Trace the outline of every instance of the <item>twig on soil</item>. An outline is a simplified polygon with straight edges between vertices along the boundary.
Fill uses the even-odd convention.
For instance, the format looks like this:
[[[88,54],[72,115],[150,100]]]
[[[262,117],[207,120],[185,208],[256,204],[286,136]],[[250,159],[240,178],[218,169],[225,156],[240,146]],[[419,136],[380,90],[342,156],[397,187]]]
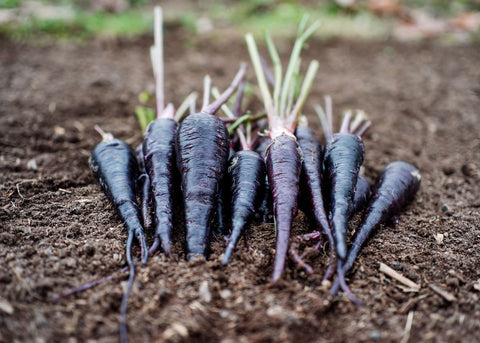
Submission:
[[[401,343],[408,343],[410,336],[412,326],[413,322],[414,311],[410,311],[408,314],[406,323],[405,328],[404,334],[400,342]]]
[[[429,284],[428,287],[433,291],[449,302],[454,302],[456,299],[454,295],[448,292],[443,290],[437,286],[432,284]]]
[[[380,263],[380,266],[379,271],[384,273],[385,274],[398,281],[406,286],[410,288],[418,291],[420,289],[420,285],[405,277],[390,267],[383,263]]]
[[[21,182],[16,183],[16,186],[17,192],[22,199],[25,199],[23,195],[21,194],[19,186],[24,183],[28,183],[29,182],[34,183],[40,180],[36,179],[26,179],[24,180],[19,181]]]

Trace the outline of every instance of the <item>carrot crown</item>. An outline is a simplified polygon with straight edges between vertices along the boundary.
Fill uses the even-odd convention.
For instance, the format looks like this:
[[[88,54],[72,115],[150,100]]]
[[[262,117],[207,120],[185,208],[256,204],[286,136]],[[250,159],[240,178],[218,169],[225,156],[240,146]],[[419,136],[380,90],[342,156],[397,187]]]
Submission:
[[[273,97],[267,83],[267,77],[265,69],[262,64],[262,60],[252,34],[247,34],[245,38],[255,72],[267,115],[270,128],[270,137],[273,138],[283,133],[288,133],[293,134],[296,125],[297,119],[303,107],[318,69],[318,61],[314,60],[310,63],[297,97],[295,98],[297,87],[297,80],[301,64],[300,54],[306,41],[320,25],[319,21],[314,22],[310,27],[306,28],[308,16],[304,16],[299,26],[298,34],[293,47],[285,75],[282,75],[282,65],[276,48],[268,32],[265,32],[265,38],[270,57],[273,64],[274,78]]]

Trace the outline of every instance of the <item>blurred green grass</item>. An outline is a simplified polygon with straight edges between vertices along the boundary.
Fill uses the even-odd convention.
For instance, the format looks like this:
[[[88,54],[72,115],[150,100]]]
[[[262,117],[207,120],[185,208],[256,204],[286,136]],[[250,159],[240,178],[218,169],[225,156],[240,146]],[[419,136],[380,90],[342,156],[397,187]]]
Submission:
[[[264,0],[225,1],[207,0],[201,2],[184,0],[176,2],[167,2],[163,4],[165,12],[170,14],[165,19],[181,27],[192,36],[214,30],[221,33],[225,28],[232,34],[244,35],[247,31],[259,36],[266,27],[275,36],[290,38],[296,35],[296,26],[305,12],[310,13],[310,20],[321,20],[322,25],[316,34],[320,38],[341,37],[368,39],[381,39],[388,36],[392,25],[391,19],[377,16],[361,6],[354,11],[342,8],[333,1],[306,1]],[[29,0],[35,3],[60,9],[68,9],[72,15],[64,17],[42,17],[32,13],[14,20],[0,21],[0,34],[15,40],[32,41],[43,39],[48,41],[63,40],[76,40],[80,41],[100,36],[113,37],[128,37],[151,34],[153,21],[152,8],[155,2],[146,0],[128,0],[128,9],[117,13],[109,13],[105,11],[95,11],[88,7],[89,2],[94,0]],[[437,15],[446,15],[463,11],[480,9],[480,0],[405,0],[401,3],[412,8],[423,8]],[[20,12],[27,0],[0,0],[0,11]]]

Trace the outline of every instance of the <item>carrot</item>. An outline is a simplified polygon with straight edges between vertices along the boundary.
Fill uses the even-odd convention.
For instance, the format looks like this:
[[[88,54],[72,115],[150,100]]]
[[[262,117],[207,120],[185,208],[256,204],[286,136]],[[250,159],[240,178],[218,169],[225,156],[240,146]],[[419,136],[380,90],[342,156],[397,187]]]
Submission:
[[[224,265],[228,264],[231,256],[240,238],[245,231],[247,225],[250,221],[260,200],[261,191],[264,187],[265,173],[265,164],[263,158],[254,151],[248,150],[242,150],[234,154],[230,161],[228,171],[229,180],[231,185],[231,225],[232,229],[222,263]]]
[[[334,247],[334,240],[328,219],[323,199],[322,183],[323,161],[323,150],[321,144],[315,137],[313,131],[309,128],[305,117],[304,121],[300,121],[295,133],[304,157],[302,167],[301,189],[303,190],[302,198],[307,199],[306,212],[312,220],[317,228],[320,228],[326,236],[331,247]]]
[[[126,291],[122,299],[120,324],[121,342],[127,342],[126,315],[127,301],[132,288],[135,275],[135,264],[133,263],[131,251],[134,235],[140,243],[141,249],[141,258],[142,264],[146,264],[148,257],[148,251],[145,237],[136,200],[136,181],[139,173],[139,169],[137,159],[133,150],[128,144],[121,140],[114,138],[112,134],[103,132],[97,125],[96,130],[102,135],[103,141],[95,146],[89,159],[90,167],[98,180],[102,188],[113,205],[127,230],[128,234],[126,250],[126,257],[130,272]]]
[[[337,257],[337,276],[343,290],[352,301],[360,305],[360,301],[353,295],[346,284],[341,266],[346,257],[347,250],[346,237],[348,222],[352,217],[354,206],[356,184],[364,156],[364,146],[361,138],[371,125],[361,110],[360,110],[352,123],[352,111],[347,111],[342,121],[341,127],[338,133],[333,133],[331,98],[326,96],[326,113],[320,106],[316,107],[322,126],[326,140],[323,161],[323,173],[325,194],[330,223],[335,241],[334,251]],[[328,278],[332,273],[332,263],[326,273]]]
[[[142,147],[145,168],[147,175],[143,177],[143,183],[142,211],[144,215],[144,222],[149,224],[148,205],[151,199],[154,211],[155,230],[154,241],[149,251],[151,255],[161,246],[164,253],[169,257],[171,246],[171,237],[173,226],[173,214],[176,170],[175,141],[177,126],[177,122],[183,114],[182,105],[176,113],[173,104],[164,105],[164,75],[162,17],[161,7],[154,7],[154,37],[155,43],[150,50],[156,85],[155,91],[156,99],[156,119],[151,122],[145,130]]]
[[[330,220],[335,239],[335,250],[339,259],[343,261],[346,256],[346,236],[348,221],[350,217],[352,205],[354,198],[354,192],[361,164],[363,163],[364,153],[364,148],[362,140],[359,136],[349,133],[346,128],[350,120],[350,116],[346,115],[342,124],[342,128],[339,133],[334,134],[327,142],[325,146],[324,163],[324,175],[328,189],[327,194],[330,211]]]
[[[154,242],[150,249],[150,253],[154,253],[157,249],[161,242],[162,249],[167,256],[170,255],[171,234],[173,226],[174,173],[176,172],[175,165],[175,137],[177,129],[177,122],[172,118],[162,118],[158,118],[149,125],[143,139],[143,149],[145,161],[145,165],[150,181],[150,188],[149,192],[153,202],[155,226]]]
[[[141,249],[142,263],[146,264],[148,258],[148,254],[144,232],[141,223],[138,206],[136,200],[136,181],[139,173],[137,160],[134,152],[130,146],[122,140],[114,138],[112,134],[103,132],[97,125],[95,129],[103,135],[103,141],[95,146],[89,159],[90,167],[105,193],[114,206],[117,213],[127,229],[128,234],[126,256],[129,266],[132,262],[131,249],[134,235],[140,243]]]
[[[222,106],[223,111],[231,118],[240,118],[230,126],[228,130],[230,135],[236,132],[240,147],[240,151],[235,152],[229,159],[228,171],[226,180],[230,197],[231,234],[228,237],[226,249],[222,263],[224,265],[228,264],[232,254],[240,238],[245,232],[247,226],[251,220],[259,204],[264,186],[264,181],[266,177],[264,160],[256,151],[252,150],[252,126],[250,122],[246,122],[244,134],[244,125],[236,126],[245,116],[240,117],[243,94],[243,82],[238,89],[238,94],[234,111],[232,111],[226,106]],[[217,96],[218,91],[214,90],[214,95]]]
[[[318,22],[305,30],[306,18],[300,24],[299,33],[293,48],[285,76],[282,82],[282,67],[275,47],[267,32],[265,36],[270,55],[273,61],[274,69],[274,88],[272,97],[266,80],[265,69],[262,64],[258,50],[252,35],[247,33],[246,41],[262,96],[269,124],[269,137],[273,140],[266,150],[266,163],[268,179],[273,199],[276,234],[276,248],[272,279],[273,283],[278,281],[284,270],[292,222],[297,213],[297,199],[299,191],[299,180],[302,163],[302,153],[294,134],[297,119],[304,104],[318,69],[318,61],[311,61],[297,99],[294,103],[296,85],[293,76],[298,73],[300,66],[300,53],[305,42],[318,26]]]
[[[419,172],[415,167],[408,163],[400,161],[395,161],[386,166],[378,178],[374,188],[373,195],[368,204],[366,212],[349,251],[346,259],[342,265],[342,272],[345,274],[351,269],[361,249],[370,236],[383,224],[390,222],[396,222],[401,209],[414,198],[420,186],[421,177]],[[332,287],[331,291],[332,295],[337,293],[340,281],[336,280]]]
[[[191,260],[197,256],[208,256],[211,228],[215,214],[218,189],[226,172],[228,154],[229,152],[228,133],[224,122],[213,114],[229,99],[243,78],[246,70],[246,65],[242,65],[231,85],[222,95],[219,99],[207,105],[208,97],[204,97],[204,105],[200,113],[191,114],[181,123],[177,132],[176,141],[177,165],[181,175],[181,184],[185,213],[186,241],[187,259]],[[209,94],[210,90],[205,89],[205,94]]]

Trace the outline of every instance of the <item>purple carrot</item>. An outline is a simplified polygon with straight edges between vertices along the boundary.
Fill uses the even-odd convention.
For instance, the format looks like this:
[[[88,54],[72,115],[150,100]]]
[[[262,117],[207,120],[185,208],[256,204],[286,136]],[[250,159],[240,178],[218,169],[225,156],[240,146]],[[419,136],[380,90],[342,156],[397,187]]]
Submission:
[[[103,137],[103,141],[94,148],[91,154],[89,161],[90,166],[94,174],[110,201],[112,202],[128,233],[126,249],[126,257],[130,273],[126,291],[123,296],[121,305],[120,334],[122,343],[127,341],[126,316],[127,303],[132,287],[135,275],[135,264],[132,259],[131,251],[134,235],[140,243],[141,248],[142,264],[147,264],[148,252],[143,228],[141,223],[140,214],[136,200],[136,183],[139,173],[138,162],[134,151],[128,144],[121,140],[114,138],[111,134],[103,132],[98,126],[96,129]]]
[[[95,146],[91,154],[89,161],[90,167],[105,193],[114,206],[128,233],[126,253],[127,262],[130,266],[132,263],[131,249],[134,235],[140,243],[141,249],[142,263],[146,264],[148,258],[148,254],[145,237],[136,200],[136,181],[139,173],[137,160],[134,151],[128,144],[108,133],[104,133],[99,127],[95,128],[103,135],[103,141]]]
[[[299,121],[295,134],[304,157],[302,166],[301,185],[302,198],[306,199],[306,212],[312,220],[316,227],[325,234],[331,247],[334,247],[334,238],[329,223],[323,200],[322,182],[323,160],[323,153],[321,145],[314,135],[313,131],[309,128],[306,119],[303,121]],[[334,257],[332,254],[331,258],[333,261]]]
[[[228,140],[228,132],[224,123],[221,119],[213,115],[228,99],[234,92],[245,75],[246,65],[242,65],[231,85],[222,95],[219,99],[209,105],[205,104],[200,113],[189,115],[181,124],[177,132],[176,140],[177,154],[177,164],[182,178],[181,187],[183,195],[185,216],[187,260],[190,260],[197,256],[207,256],[209,247],[211,228],[216,209],[217,192],[223,177],[226,172],[229,145]]]
[[[151,255],[161,246],[164,253],[169,256],[171,252],[171,238],[173,227],[173,217],[175,188],[177,172],[176,168],[175,141],[178,123],[183,114],[182,107],[187,107],[187,102],[191,96],[187,97],[186,101],[181,105],[176,113],[171,102],[165,107],[164,84],[163,37],[162,24],[162,12],[160,7],[155,7],[154,36],[155,44],[151,49],[151,59],[155,77],[156,111],[156,119],[149,124],[145,131],[143,140],[142,149],[146,174],[143,190],[142,203],[142,210],[146,223],[150,223],[148,213],[148,203],[151,201],[153,207],[155,228],[154,241],[149,251]]]
[[[297,201],[299,190],[299,181],[302,163],[302,153],[294,134],[298,116],[306,100],[318,68],[318,61],[311,61],[298,95],[295,100],[295,88],[294,75],[298,73],[300,66],[300,53],[307,39],[318,28],[318,22],[306,29],[306,22],[304,18],[301,25],[295,42],[284,78],[282,78],[282,69],[279,57],[273,42],[268,34],[265,36],[270,55],[274,65],[274,85],[273,96],[271,95],[257,47],[252,34],[247,34],[246,41],[263,100],[269,125],[269,136],[272,141],[265,152],[268,181],[271,190],[273,202],[276,234],[276,247],[272,278],[272,282],[278,281],[284,270],[292,223],[297,213]]]
[[[277,281],[282,275],[285,265],[285,260],[288,248],[288,244],[292,222],[297,213],[297,199],[299,191],[299,181],[302,163],[302,153],[294,136],[285,133],[274,138],[266,153],[266,163],[268,178],[273,200],[277,240],[275,256],[274,269],[272,278],[273,282]]]
[[[154,242],[150,249],[150,253],[155,252],[160,244],[165,254],[170,256],[171,235],[173,224],[174,182],[175,164],[175,137],[177,129],[177,123],[173,118],[159,117],[150,123],[144,135],[143,144],[143,150],[145,161],[145,165],[150,181],[150,197],[153,203],[155,229]]]
[[[401,209],[409,202],[413,200],[420,186],[421,177],[419,172],[415,167],[408,163],[400,161],[396,161],[387,165],[379,177],[374,187],[373,195],[369,202],[366,212],[349,251],[346,259],[342,265],[342,270],[343,274],[347,273],[352,267],[361,249],[370,236],[383,224],[390,222],[396,222]],[[337,294],[339,286],[339,280],[336,280],[331,289],[331,294]]]
[[[331,98],[326,96],[326,115],[320,107],[316,107],[327,140],[324,148],[323,167],[323,172],[326,200],[329,216],[329,221],[335,241],[334,251],[337,257],[337,277],[342,288],[347,296],[354,302],[360,305],[360,301],[355,297],[346,284],[341,267],[346,257],[347,251],[346,239],[348,223],[353,213],[356,185],[361,166],[364,158],[364,146],[361,138],[369,128],[370,122],[365,120],[365,116],[362,111],[358,111],[353,123],[351,123],[352,111],[346,112],[338,133],[333,134]],[[332,273],[332,265],[330,265],[326,273],[328,278]],[[365,122],[363,126],[359,127],[362,122]]]
[[[339,133],[333,134],[331,138],[326,143],[323,163],[324,167],[324,175],[327,191],[326,195],[328,200],[331,226],[335,237],[335,250],[339,259],[343,261],[346,256],[346,236],[348,223],[354,198],[354,193],[360,168],[363,162],[364,154],[364,148],[363,143],[360,137],[349,132],[348,127],[350,117],[347,113],[342,124],[342,128]]]
[[[222,263],[224,265],[228,264],[231,256],[240,238],[244,233],[246,228],[255,212],[255,209],[258,205],[264,184],[265,176],[265,164],[263,158],[254,151],[248,150],[242,150],[234,154],[230,160],[228,170],[228,174],[231,187],[231,225],[232,229]]]

